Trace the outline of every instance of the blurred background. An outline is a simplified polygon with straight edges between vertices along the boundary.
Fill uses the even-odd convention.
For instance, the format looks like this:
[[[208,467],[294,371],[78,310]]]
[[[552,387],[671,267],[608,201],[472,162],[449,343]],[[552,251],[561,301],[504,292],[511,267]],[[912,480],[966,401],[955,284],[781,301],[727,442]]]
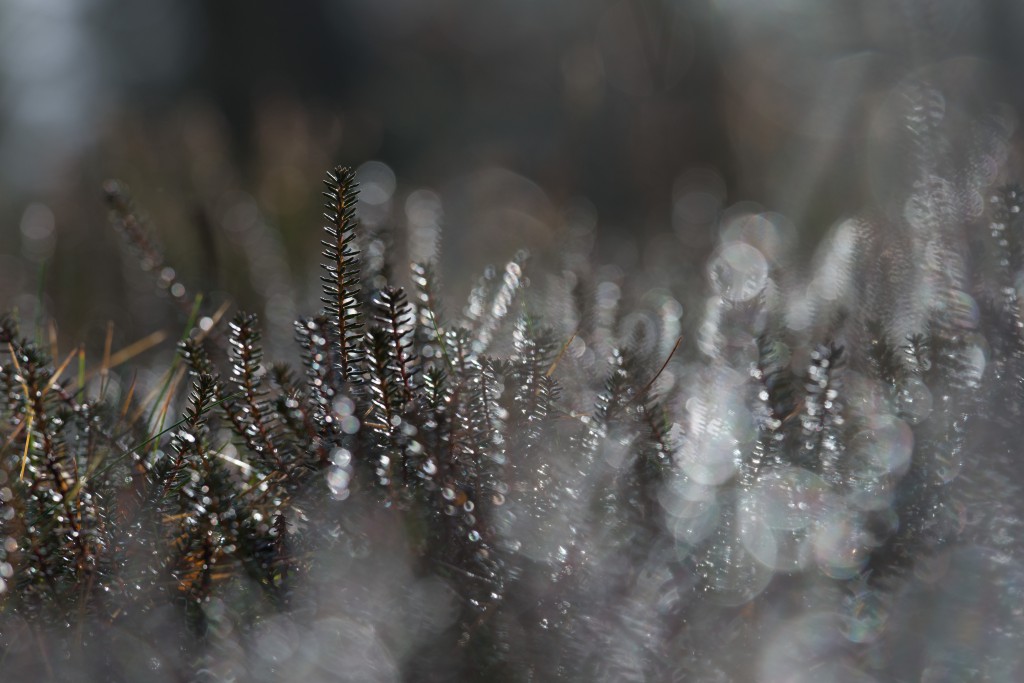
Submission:
[[[259,2],[178,0],[3,0],[0,4],[0,308],[16,307],[30,320],[43,308],[61,322],[60,338],[98,343],[110,319],[127,341],[166,323],[167,311],[152,303],[153,285],[109,229],[100,184],[110,176],[126,181],[180,281],[214,301],[228,297],[280,323],[316,310],[320,178],[335,162],[360,166],[363,219],[414,257],[430,256],[440,229],[445,281],[463,292],[486,263],[503,263],[523,245],[558,273],[568,246],[623,279],[675,272],[675,288],[702,281],[721,213],[741,201],[748,211],[770,213],[774,228],[797,253],[810,251],[820,234],[847,215],[894,201],[907,151],[895,144],[902,122],[893,112],[903,84],[923,79],[942,87],[948,119],[994,116],[1011,128],[1022,99],[1024,5],[1016,0],[490,0],[412,0]]]

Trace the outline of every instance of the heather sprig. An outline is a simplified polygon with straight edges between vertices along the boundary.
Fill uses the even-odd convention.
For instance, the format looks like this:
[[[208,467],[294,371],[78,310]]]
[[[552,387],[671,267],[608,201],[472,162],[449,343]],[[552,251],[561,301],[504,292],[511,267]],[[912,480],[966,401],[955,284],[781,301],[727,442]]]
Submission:
[[[987,503],[979,487],[1017,490],[973,466],[969,452],[999,472],[1014,471],[1005,453],[1024,408],[1024,357],[1015,273],[1020,268],[1018,190],[994,194],[988,242],[973,245],[998,263],[994,273],[979,272],[977,321],[964,290],[966,268],[947,240],[929,246],[936,261],[955,259],[947,278],[933,262],[919,286],[938,295],[925,304],[875,296],[862,312],[854,292],[807,292],[790,307],[779,293],[785,279],[745,245],[711,269],[712,292],[698,334],[669,326],[657,312],[630,310],[628,286],[577,268],[557,287],[534,291],[524,251],[480,277],[462,310],[446,306],[435,263],[396,264],[389,240],[360,226],[356,172],[340,166],[327,174],[320,313],[294,323],[299,365],[264,357],[260,318],[238,311],[225,326],[193,304],[176,358],[156,391],[112,398],[64,375],[75,353],[61,364],[20,335],[14,315],[0,316],[0,627],[43,616],[39,634],[75,624],[81,647],[112,643],[116,634],[160,618],[174,633],[185,679],[243,652],[269,650],[293,667],[308,647],[322,657],[344,637],[400,654],[405,679],[418,680],[419,666],[466,680],[670,679],[696,675],[729,636],[750,644],[792,609],[787,588],[806,587],[805,600],[822,614],[842,614],[846,650],[887,672],[872,643],[891,636],[863,612],[889,608],[916,595],[915,573],[930,572],[967,537],[976,545],[1019,529],[1012,509]],[[113,221],[148,270],[159,269],[177,299],[185,295],[119,184],[106,186]],[[837,245],[842,282],[858,283],[868,249],[856,241]],[[985,418],[991,436],[974,428],[989,384],[1010,409]],[[741,680],[755,678],[756,656],[740,653],[728,668]],[[1009,591],[1016,580],[1001,558],[979,560]],[[900,309],[919,313],[898,335],[891,322]],[[413,284],[408,294],[390,275],[407,272]],[[877,233],[864,220],[849,238]]]

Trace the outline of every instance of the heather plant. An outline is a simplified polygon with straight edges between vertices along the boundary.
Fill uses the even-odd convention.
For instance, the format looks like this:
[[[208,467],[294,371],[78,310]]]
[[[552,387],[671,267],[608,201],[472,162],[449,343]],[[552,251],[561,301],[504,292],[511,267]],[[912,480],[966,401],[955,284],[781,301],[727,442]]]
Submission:
[[[63,358],[21,334],[16,312],[0,317],[0,658],[9,680],[723,680],[1012,680],[1022,675],[1019,477],[1014,444],[1024,412],[1024,330],[1018,290],[1022,238],[1021,193],[990,175],[947,168],[933,155],[942,127],[920,111],[928,93],[909,103],[909,137],[919,158],[902,213],[861,216],[838,224],[805,282],[786,273],[763,216],[749,216],[755,229],[724,234],[709,265],[703,308],[682,327],[680,313],[630,317],[628,282],[611,282],[585,262],[540,292],[525,252],[484,273],[461,309],[444,297],[436,263],[367,258],[384,243],[359,225],[357,174],[339,166],[325,177],[321,311],[294,323],[298,365],[265,358],[258,316],[209,307],[180,281],[119,183],[105,187],[113,223],[181,315],[184,327],[175,360],[142,392],[108,349],[98,367],[78,348]]]

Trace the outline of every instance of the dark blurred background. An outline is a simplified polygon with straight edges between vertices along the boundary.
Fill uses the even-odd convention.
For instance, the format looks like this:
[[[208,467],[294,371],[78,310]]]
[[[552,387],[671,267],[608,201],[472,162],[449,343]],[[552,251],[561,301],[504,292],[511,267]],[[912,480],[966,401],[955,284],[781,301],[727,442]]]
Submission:
[[[183,281],[215,298],[228,296],[280,320],[315,308],[319,180],[334,162],[361,166],[367,222],[393,231],[410,256],[422,256],[442,225],[445,276],[457,287],[471,280],[482,264],[501,261],[525,245],[559,268],[558,251],[583,235],[590,258],[616,264],[621,274],[675,268],[698,272],[715,241],[717,215],[740,199],[779,216],[799,251],[840,218],[868,206],[884,206],[898,120],[891,115],[897,85],[919,78],[943,84],[948,111],[999,116],[1011,123],[1022,99],[1024,5],[1016,0],[475,0],[413,0],[256,2],[179,0],[2,0],[0,21],[0,308],[17,307],[30,319],[41,304],[63,324],[62,335],[95,337],[110,319],[129,336],[165,323],[152,301],[152,289],[109,231],[99,186],[107,176],[126,180]]]

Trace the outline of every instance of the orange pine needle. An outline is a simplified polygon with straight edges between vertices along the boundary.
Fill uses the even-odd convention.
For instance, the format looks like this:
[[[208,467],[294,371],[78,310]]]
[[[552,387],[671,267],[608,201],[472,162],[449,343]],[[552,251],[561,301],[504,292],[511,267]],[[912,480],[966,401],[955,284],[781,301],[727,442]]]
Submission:
[[[30,413],[27,419],[27,435],[25,440],[25,444],[21,460],[20,467],[19,480],[24,480],[24,472],[26,468],[28,455],[32,439],[31,438],[32,428],[34,416]]]
[[[111,354],[109,352],[109,346],[106,350],[103,366],[98,370],[88,374],[86,378],[90,378],[98,372],[105,377],[109,371],[119,366],[159,344],[168,337],[168,333],[162,330],[158,330]]]
[[[656,381],[667,367],[672,358],[677,351],[683,339],[683,335],[680,335],[675,342],[675,344],[662,365],[656,374],[651,379],[641,390],[637,395],[638,399],[642,398],[655,383]]]
[[[578,330],[573,332],[569,339],[564,343],[561,349],[545,373],[545,377],[550,377],[563,357],[568,348],[578,335]]]
[[[71,352],[68,355],[55,372],[46,386],[43,392],[44,394],[50,391],[57,383],[60,377],[64,371],[78,352],[78,350],[76,349]]]

